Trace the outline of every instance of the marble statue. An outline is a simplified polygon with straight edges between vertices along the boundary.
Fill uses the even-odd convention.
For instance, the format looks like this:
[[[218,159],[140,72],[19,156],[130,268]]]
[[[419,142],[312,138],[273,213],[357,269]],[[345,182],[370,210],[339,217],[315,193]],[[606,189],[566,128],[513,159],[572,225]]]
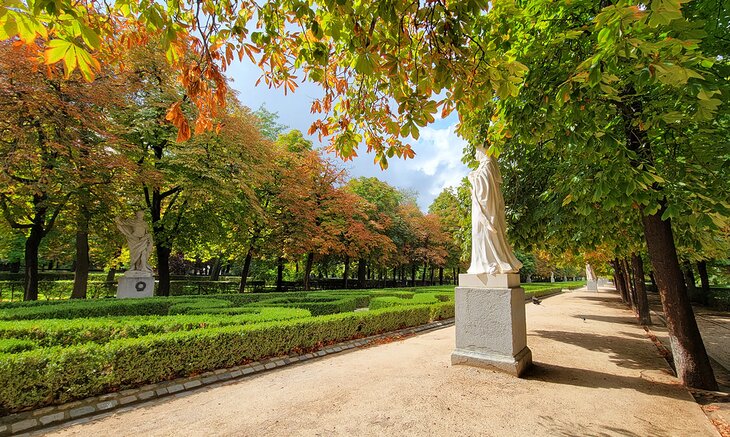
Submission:
[[[501,176],[495,159],[487,155],[484,150],[477,148],[476,155],[479,162],[478,168],[470,173],[468,177],[472,187],[471,195],[472,201],[472,248],[471,265],[468,270],[468,274],[477,274],[486,273],[493,275],[511,273],[517,273],[522,266],[521,262],[516,258],[506,238],[506,229],[505,206],[501,190]]]
[[[153,248],[153,242],[151,233],[147,224],[144,220],[144,211],[137,211],[134,218],[124,219],[118,218],[114,220],[121,233],[125,235],[128,243],[130,255],[130,266],[129,273],[138,272],[147,276],[152,276],[152,269],[148,262],[150,256]]]
[[[597,278],[592,267],[589,263],[586,263],[586,275],[587,281],[597,281]]]
[[[586,263],[586,281],[587,279],[586,287],[587,291],[598,291],[597,278],[594,271],[592,267],[589,263]]]

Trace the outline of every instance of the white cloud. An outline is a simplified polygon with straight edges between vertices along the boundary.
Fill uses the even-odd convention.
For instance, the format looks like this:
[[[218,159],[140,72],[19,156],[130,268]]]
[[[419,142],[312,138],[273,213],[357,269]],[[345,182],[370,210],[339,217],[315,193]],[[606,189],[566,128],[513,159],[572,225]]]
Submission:
[[[375,176],[399,188],[414,190],[419,194],[418,202],[421,209],[426,211],[433,200],[445,187],[458,186],[469,170],[461,161],[465,141],[455,134],[456,118],[450,118],[421,129],[419,140],[412,142],[412,146],[416,154],[415,158],[406,160],[394,158],[389,161],[389,168],[382,172],[377,165],[373,163],[373,154],[368,154],[357,158],[347,166],[352,177],[367,176]]]

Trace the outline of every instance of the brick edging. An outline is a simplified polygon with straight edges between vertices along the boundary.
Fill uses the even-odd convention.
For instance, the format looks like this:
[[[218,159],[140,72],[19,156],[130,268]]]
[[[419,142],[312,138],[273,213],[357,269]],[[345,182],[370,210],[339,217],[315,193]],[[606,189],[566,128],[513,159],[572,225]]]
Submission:
[[[193,377],[181,378],[147,385],[140,387],[92,397],[59,405],[49,406],[34,410],[13,414],[0,418],[0,437],[32,432],[80,419],[92,419],[96,416],[121,408],[193,390],[218,383],[232,381],[248,376],[321,357],[357,348],[365,347],[378,340],[390,337],[412,335],[426,331],[444,328],[455,324],[452,318],[413,327],[388,332],[364,338],[346,341],[332,345],[318,351],[294,356],[276,357],[239,366],[207,372]]]

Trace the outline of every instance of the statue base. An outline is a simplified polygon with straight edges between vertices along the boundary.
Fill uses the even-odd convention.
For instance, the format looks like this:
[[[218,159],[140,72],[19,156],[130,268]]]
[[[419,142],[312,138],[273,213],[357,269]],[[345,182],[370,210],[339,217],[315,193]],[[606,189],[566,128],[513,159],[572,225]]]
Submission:
[[[508,288],[519,287],[520,283],[520,277],[518,273],[495,274],[495,275],[486,273],[472,274],[459,274],[459,286],[464,287],[502,288]]]
[[[519,274],[481,275],[468,275],[460,275],[460,286],[455,289],[455,307],[456,347],[451,357],[452,365],[462,364],[493,369],[519,377],[532,364],[532,353],[527,346],[526,331],[525,301],[524,290],[519,286]],[[504,286],[478,286],[483,283],[501,284]]]
[[[154,276],[148,272],[136,271],[127,271],[124,275],[120,277],[118,283],[117,298],[140,298],[153,297],[155,283]]]
[[[587,281],[587,291],[598,291],[598,286],[597,281]]]

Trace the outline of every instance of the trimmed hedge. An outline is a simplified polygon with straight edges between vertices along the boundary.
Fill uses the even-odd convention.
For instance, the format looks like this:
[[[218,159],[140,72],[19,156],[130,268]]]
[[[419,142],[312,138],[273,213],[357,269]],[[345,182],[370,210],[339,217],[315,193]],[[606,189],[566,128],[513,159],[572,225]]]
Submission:
[[[284,308],[262,307],[244,309],[248,312],[238,315],[183,315],[163,317],[145,316],[112,319],[108,318],[68,320],[16,321],[0,321],[0,341],[15,339],[26,341],[45,347],[78,345],[86,342],[105,343],[118,339],[142,337],[146,335],[247,324],[310,317],[309,310],[294,308]],[[14,352],[9,350],[3,350],[0,344],[0,352]]]
[[[0,339],[0,354],[10,354],[17,353],[33,349],[37,347],[37,345],[33,341],[13,338],[6,339]]]
[[[255,306],[265,306],[288,307],[301,308],[309,310],[313,316],[326,315],[354,311],[357,307],[357,300],[353,298],[319,297],[290,298],[277,298],[261,301],[250,305]]]
[[[68,319],[88,317],[137,315],[163,315],[167,314],[169,307],[176,302],[159,298],[151,298],[149,299],[127,299],[121,300],[113,299],[105,300],[71,301],[55,304],[20,307],[0,310],[0,320],[60,319]]]
[[[211,309],[220,309],[230,307],[232,303],[228,300],[218,299],[198,299],[200,300],[186,301],[187,302],[173,303],[168,310],[168,314],[173,315],[196,313],[197,314],[202,314]]]
[[[439,293],[419,293],[414,295],[410,298],[388,297],[378,297],[371,299],[369,307],[372,310],[390,307],[407,305],[411,305],[434,304],[440,302],[444,302],[453,301],[453,296],[451,296]]]
[[[453,316],[453,303],[441,303],[433,305],[417,305],[357,313],[348,313],[303,319],[177,332],[116,340],[104,344],[88,343],[77,346],[36,349],[12,355],[0,355],[0,414],[61,403],[118,390],[233,366],[267,357],[283,355],[295,351],[315,349],[327,344],[423,324],[433,320]]]

